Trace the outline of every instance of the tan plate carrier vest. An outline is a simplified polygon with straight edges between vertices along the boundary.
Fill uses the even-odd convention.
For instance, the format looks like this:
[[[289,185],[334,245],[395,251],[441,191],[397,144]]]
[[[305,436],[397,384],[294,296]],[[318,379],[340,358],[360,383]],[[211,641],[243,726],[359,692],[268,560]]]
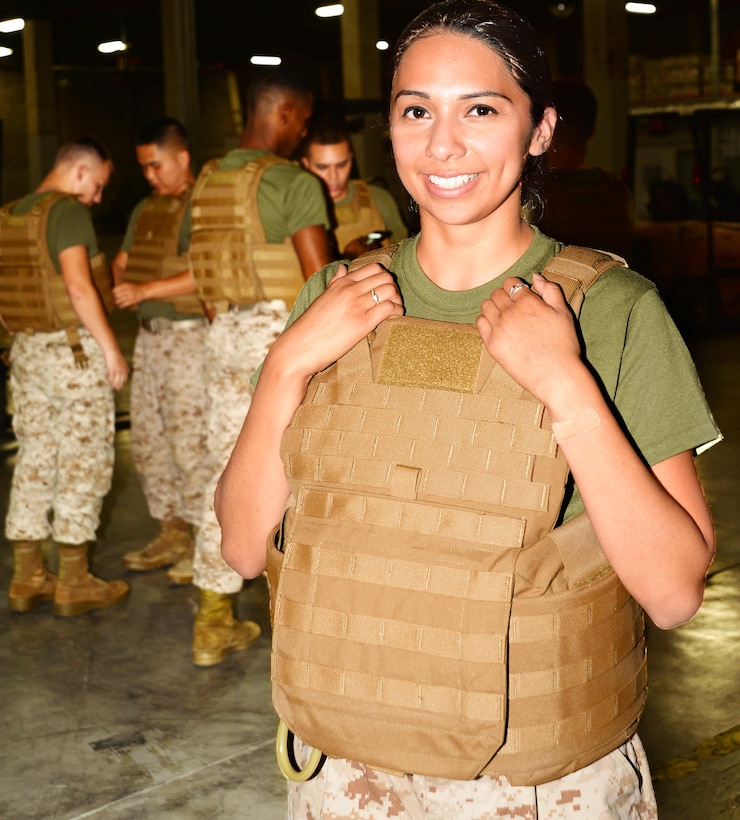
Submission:
[[[198,294],[209,309],[222,312],[236,305],[249,305],[263,300],[282,299],[290,309],[304,283],[301,266],[290,236],[282,243],[268,243],[258,210],[257,193],[262,175],[269,166],[290,161],[274,156],[266,156],[250,162],[241,169],[221,170],[217,168],[219,160],[213,160],[204,166],[194,186],[191,203],[192,227],[190,250],[191,267]]]
[[[504,774],[516,785],[540,784],[578,769],[609,753],[634,733],[647,695],[643,614],[609,566],[584,512],[556,528],[569,468],[554,438],[546,409],[489,357],[474,326],[393,317],[313,380],[283,439],[282,454],[292,494],[280,532],[267,550],[273,631],[271,674],[275,709],[292,732],[330,757],[354,759],[381,770],[458,779]],[[570,247],[549,263],[544,276],[559,283],[577,314],[586,289],[602,271],[618,264],[610,255]]]
[[[78,328],[81,322],[71,303],[63,278],[55,269],[47,245],[47,229],[49,212],[55,203],[70,194],[55,192],[42,198],[25,214],[16,215],[11,212],[18,201],[11,202],[0,209],[0,310],[9,330],[14,333],[52,332],[65,329],[78,366],[86,366],[87,360],[79,340]],[[97,253],[90,261],[93,280],[107,313],[113,308],[112,284],[109,270],[103,253]]]
[[[386,228],[383,218],[374,202],[368,185],[361,180],[353,180],[354,195],[348,203],[336,206],[334,210],[337,226],[334,231],[338,250],[343,251],[350,242],[373,231],[382,230]]]
[[[186,191],[177,196],[151,196],[142,207],[136,222],[126,267],[125,280],[136,283],[144,283],[171,277],[190,268],[188,252],[178,253],[179,236],[183,220],[186,214],[191,190],[189,185]],[[202,302],[192,293],[159,300],[171,303],[178,312],[203,315],[204,311]]]

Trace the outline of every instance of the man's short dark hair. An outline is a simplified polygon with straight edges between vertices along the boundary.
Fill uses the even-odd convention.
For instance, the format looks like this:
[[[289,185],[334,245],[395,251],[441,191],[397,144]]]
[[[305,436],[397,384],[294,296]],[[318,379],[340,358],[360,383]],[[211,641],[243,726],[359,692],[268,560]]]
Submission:
[[[136,146],[155,145],[161,148],[171,145],[179,149],[189,150],[189,136],[186,128],[180,121],[172,117],[165,116],[156,119],[146,124],[139,132],[136,138]]]
[[[101,162],[106,162],[110,161],[110,157],[109,153],[102,143],[92,137],[86,136],[82,136],[71,142],[67,143],[61,147],[57,153],[54,163],[55,167],[66,162],[73,162],[84,157],[93,157]]]
[[[347,142],[351,146],[351,140],[349,131],[343,124],[335,121],[328,120],[324,121],[319,121],[313,124],[308,134],[304,139],[304,144],[306,148],[312,144],[325,145],[332,145]]]
[[[255,109],[258,101],[264,96],[278,92],[291,92],[304,99],[311,99],[312,91],[310,87],[302,77],[288,70],[276,69],[251,82],[247,90],[247,108],[250,112]]]

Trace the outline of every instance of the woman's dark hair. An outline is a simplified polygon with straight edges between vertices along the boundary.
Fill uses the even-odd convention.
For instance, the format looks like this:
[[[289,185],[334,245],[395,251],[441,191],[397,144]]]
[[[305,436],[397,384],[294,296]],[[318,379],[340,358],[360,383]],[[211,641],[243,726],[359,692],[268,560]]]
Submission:
[[[546,107],[552,105],[552,89],[549,65],[538,35],[531,25],[510,9],[490,0],[442,0],[423,11],[403,30],[395,46],[392,63],[392,79],[394,79],[401,61],[408,48],[418,39],[438,33],[453,33],[476,38],[493,50],[504,62],[510,74],[530,100],[530,121],[532,130],[540,123]],[[541,189],[546,166],[544,154],[538,157],[528,155],[522,175],[522,208],[530,221],[536,221],[543,208]]]

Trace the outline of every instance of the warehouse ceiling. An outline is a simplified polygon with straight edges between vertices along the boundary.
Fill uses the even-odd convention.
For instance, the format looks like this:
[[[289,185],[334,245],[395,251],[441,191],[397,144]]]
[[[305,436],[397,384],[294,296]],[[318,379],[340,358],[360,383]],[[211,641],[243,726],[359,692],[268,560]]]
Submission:
[[[196,22],[198,59],[202,66],[220,66],[237,69],[247,66],[251,56],[256,53],[279,54],[289,61],[306,64],[336,61],[340,24],[338,19],[320,19],[313,12],[320,3],[312,0],[194,0]],[[162,30],[159,0],[0,0],[0,19],[16,16],[48,19],[52,22],[54,62],[57,66],[111,67],[119,58],[114,55],[100,55],[95,49],[101,39],[122,38],[131,45],[125,60],[129,68],[161,65]],[[642,39],[661,55],[707,51],[710,36],[709,16],[710,0],[654,0],[659,12],[653,16],[629,15],[630,37],[640,48]],[[580,0],[509,0],[508,4],[550,37],[580,30]],[[380,37],[392,43],[405,24],[430,3],[423,0],[378,0]],[[740,0],[719,0],[723,31],[737,31]],[[19,59],[21,34],[0,35],[0,45],[8,45],[16,51],[9,64]],[[726,48],[735,50],[739,45],[730,34]]]
[[[287,64],[300,66],[310,77],[335,93],[336,83],[341,71],[340,19],[321,19],[314,14],[318,0],[194,0],[197,58],[202,69],[250,71],[249,59],[255,54],[279,54]],[[51,21],[53,60],[56,70],[161,70],[162,60],[162,26],[159,0],[0,0],[0,20],[18,15]],[[688,54],[709,54],[710,45],[710,0],[653,0],[659,6],[657,15],[628,15],[630,54],[659,57]],[[577,73],[581,68],[581,0],[509,0],[509,4],[542,31],[547,46],[558,51],[556,62],[562,73]],[[413,16],[430,4],[424,0],[378,0],[379,36],[392,43]],[[740,0],[719,0],[723,58],[733,58],[740,46]],[[22,67],[22,34],[0,34],[0,45],[13,47],[14,56],[0,61],[0,69]],[[102,39],[123,39],[131,46],[125,56],[98,54],[97,45]]]

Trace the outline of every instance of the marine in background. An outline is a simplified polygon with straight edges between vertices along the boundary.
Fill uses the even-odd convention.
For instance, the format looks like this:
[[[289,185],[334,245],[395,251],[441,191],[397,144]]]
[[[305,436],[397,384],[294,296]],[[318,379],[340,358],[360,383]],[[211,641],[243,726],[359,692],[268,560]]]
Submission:
[[[125,384],[129,371],[106,314],[112,303],[108,270],[95,234],[90,208],[99,203],[114,168],[106,149],[94,138],[83,137],[61,147],[51,170],[34,192],[0,208],[0,322],[12,334],[10,382],[14,406],[13,427],[19,445],[4,532],[14,549],[15,566],[7,603],[12,612],[26,612],[53,598],[55,615],[72,616],[117,604],[127,596],[130,587],[123,580],[107,581],[90,574],[88,552],[96,537],[103,500],[110,489],[114,463],[115,406],[113,394]],[[44,567],[44,546],[51,537],[58,548],[59,577]]]
[[[207,396],[204,384],[205,344],[208,322],[189,270],[190,195],[194,181],[187,130],[179,120],[164,116],[145,125],[136,138],[136,157],[153,193],[138,203],[132,215],[120,250],[113,261],[114,295],[118,308],[136,308],[139,326],[136,338],[130,401],[132,455],[151,516],[160,523],[158,535],[141,550],[129,552],[123,557],[124,565],[131,570],[150,571],[169,565],[168,577],[172,583],[182,584],[191,582],[194,533],[200,520],[205,482]]]
[[[349,133],[340,125],[324,124],[318,126],[309,133],[302,143],[300,150],[302,165],[322,180],[331,201],[333,214],[332,225],[336,247],[339,257],[352,259],[371,249],[398,242],[406,238],[408,232],[393,196],[385,189],[358,179],[351,179],[354,161]]]
[[[193,662],[199,666],[213,666],[235,651],[246,649],[261,634],[257,622],[236,620],[232,596],[243,588],[243,578],[226,564],[220,554],[221,532],[213,506],[214,489],[234,446],[251,401],[250,378],[285,325],[288,312],[305,279],[331,260],[327,230],[329,224],[323,192],[318,179],[289,160],[306,131],[313,105],[313,96],[303,81],[287,73],[275,72],[251,84],[247,92],[247,122],[238,147],[219,159],[206,163],[193,189],[190,263],[198,294],[214,316],[207,335],[205,381],[209,399],[208,438],[209,476],[195,550],[193,582],[199,590],[200,602],[193,633]]]
[[[558,114],[558,123],[548,157],[548,167],[544,188],[544,215],[538,225],[545,234],[556,237],[569,244],[591,247],[616,253],[629,262],[632,257],[632,245],[634,229],[634,211],[631,191],[619,175],[601,167],[590,165],[586,157],[588,145],[595,132],[598,110],[598,102],[591,88],[585,83],[561,80],[553,82],[553,104]]]

